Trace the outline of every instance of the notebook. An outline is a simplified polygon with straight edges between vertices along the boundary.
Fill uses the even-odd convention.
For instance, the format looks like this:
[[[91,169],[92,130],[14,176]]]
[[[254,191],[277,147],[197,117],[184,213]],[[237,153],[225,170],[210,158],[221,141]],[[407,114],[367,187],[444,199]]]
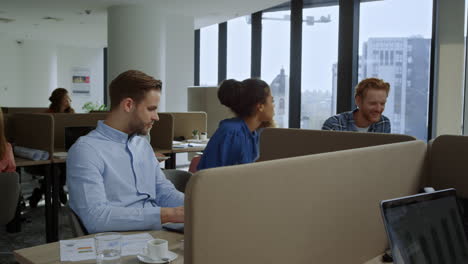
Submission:
[[[385,201],[381,201],[381,210],[385,227],[390,244],[393,257],[394,263],[399,264],[421,264],[425,263],[440,264],[444,264],[448,263],[455,264],[468,263],[468,245],[458,204],[457,205],[456,193],[454,189],[448,189],[439,191],[414,195]]]

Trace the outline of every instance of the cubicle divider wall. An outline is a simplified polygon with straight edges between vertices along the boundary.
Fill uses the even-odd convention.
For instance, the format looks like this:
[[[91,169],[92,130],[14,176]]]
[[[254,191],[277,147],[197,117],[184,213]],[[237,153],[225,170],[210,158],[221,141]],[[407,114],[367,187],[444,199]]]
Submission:
[[[4,113],[10,114],[19,113],[47,113],[45,112],[49,109],[46,107],[2,107],[3,114]]]
[[[187,107],[188,111],[201,111],[206,112],[208,117],[207,122],[207,130],[209,137],[215,132],[219,125],[219,122],[225,119],[234,117],[234,113],[227,107],[221,104],[217,96],[218,88],[217,86],[198,86],[196,87],[188,87],[187,92]]]
[[[174,132],[174,118],[172,114],[168,113],[158,113],[159,117],[159,121],[155,122],[150,132],[151,143],[152,147],[156,150],[160,149],[161,150],[172,150],[172,144]]]
[[[4,116],[7,116],[6,138],[16,145],[29,148],[42,150],[48,152],[50,158],[52,158],[54,142],[54,118],[49,114],[16,113],[18,114],[10,114]]]
[[[166,161],[165,166],[168,169],[174,169],[176,165],[176,153],[185,153],[201,151],[205,147],[190,147],[173,149],[173,140],[192,139],[192,131],[196,130],[201,133],[207,131],[207,116],[205,112],[165,112],[163,113],[159,113],[159,121],[154,123],[150,133],[152,146],[155,151],[165,154],[169,154],[170,160]]]
[[[203,132],[207,132],[207,114],[204,112],[170,112],[174,118],[174,137],[183,137],[186,139],[192,139],[192,132],[196,129],[199,133]]]
[[[228,263],[363,263],[383,253],[388,244],[380,214],[379,203],[383,200],[417,193],[422,187],[431,186],[436,189],[455,188],[460,197],[468,199],[468,181],[466,175],[466,166],[468,154],[468,136],[440,136],[428,144],[402,135],[382,135],[374,134],[292,131],[288,136],[304,144],[284,144],[285,138],[273,140],[274,136],[286,135],[286,131],[276,130],[265,130],[261,144],[272,144],[267,148],[262,148],[264,157],[273,159],[281,155],[281,159],[259,162],[251,164],[203,170],[193,175],[186,189],[185,212],[185,263],[193,264]],[[382,263],[375,258],[372,263]],[[268,152],[280,150],[280,154]]]
[[[97,121],[106,119],[107,113],[96,113],[78,114],[60,113],[51,114],[54,120],[54,144],[55,142],[54,149],[56,151],[65,151],[65,127],[74,127],[93,126],[97,126]]]
[[[407,135],[395,134],[373,133],[342,132],[338,131],[309,130],[303,129],[267,128],[261,133],[260,140],[260,156],[258,161],[262,161],[321,153],[337,151],[386,144],[415,140],[417,139]]]
[[[194,175],[187,186],[185,202],[185,264],[244,263],[294,263],[299,264],[320,263],[324,264],[347,263],[363,263],[382,253],[388,245],[379,210],[379,204],[382,200],[416,193],[422,186],[426,162],[426,144],[420,140],[340,151],[233,166],[203,170]]]

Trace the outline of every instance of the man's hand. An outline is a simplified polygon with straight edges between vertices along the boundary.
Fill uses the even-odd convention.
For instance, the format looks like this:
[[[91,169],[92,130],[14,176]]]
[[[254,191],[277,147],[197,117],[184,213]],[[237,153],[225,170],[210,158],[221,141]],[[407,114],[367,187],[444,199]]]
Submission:
[[[185,207],[181,206],[180,207],[176,207],[172,208],[168,207],[162,207],[160,211],[161,217],[161,224],[169,222],[176,223],[183,223],[184,221],[184,208]]]

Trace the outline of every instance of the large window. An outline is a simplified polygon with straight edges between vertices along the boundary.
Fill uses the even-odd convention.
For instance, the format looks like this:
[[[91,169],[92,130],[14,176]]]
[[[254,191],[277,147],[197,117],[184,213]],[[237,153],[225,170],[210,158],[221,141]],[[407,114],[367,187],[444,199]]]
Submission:
[[[232,79],[243,80],[250,77],[251,51],[251,23],[250,16],[244,16],[246,17],[241,17],[228,21],[227,26],[227,79]]]
[[[301,95],[301,128],[314,129],[320,129],[327,118],[335,114],[336,110],[336,78],[336,68],[338,56],[338,24],[339,8],[337,4],[333,6],[323,7],[314,7],[311,3],[309,7],[305,6],[303,10],[302,41],[302,75],[301,84],[302,88]]]
[[[262,16],[262,43],[261,78],[270,85],[275,102],[275,120],[278,127],[288,127],[289,113],[289,65],[290,43],[290,10],[285,11],[264,12]]]
[[[360,48],[359,56],[360,67],[359,80],[370,77],[377,77],[390,83],[391,88],[384,113],[391,121],[392,133],[408,134],[424,140],[427,138],[430,65],[431,38],[432,28],[432,0],[386,0],[382,1],[363,2],[360,6]]]
[[[218,25],[216,24],[211,26],[200,29],[200,85],[217,85],[218,83]]]

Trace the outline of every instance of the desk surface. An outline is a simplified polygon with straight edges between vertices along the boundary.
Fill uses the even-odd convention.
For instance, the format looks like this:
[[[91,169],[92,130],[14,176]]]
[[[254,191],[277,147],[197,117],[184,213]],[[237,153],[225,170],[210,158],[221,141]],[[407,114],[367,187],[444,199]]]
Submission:
[[[36,161],[28,159],[17,157],[15,155],[15,163],[17,167],[24,167],[31,166],[42,165],[51,164],[51,160],[40,160]]]
[[[60,262],[60,257],[59,242],[55,242],[38,246],[14,251],[14,255],[17,262],[21,264],[38,264],[73,263],[81,264],[82,263],[96,263],[96,260],[91,260],[75,262]],[[169,249],[179,255],[171,264],[183,264],[184,253],[183,250],[183,235],[178,233],[163,231],[148,231],[155,238],[161,238],[169,241]],[[137,256],[124,256],[121,262],[123,264],[140,263],[136,257]],[[95,235],[89,235],[81,238],[87,238],[92,237]],[[140,233],[138,232],[126,232],[125,234]]]
[[[155,148],[154,151],[160,153],[165,154],[174,153],[178,153],[195,152],[201,152],[206,148],[204,147],[189,147],[185,148],[179,148],[167,149],[163,149]]]
[[[59,242],[55,242],[43,245],[14,251],[14,255],[18,263],[23,264],[60,264],[59,246]],[[171,264],[184,264],[183,235],[178,233],[163,231],[148,231],[155,238],[161,238],[169,241],[169,250],[170,250],[178,254],[178,256]],[[125,264],[140,263],[135,256],[127,256],[122,258],[121,264]],[[380,255],[364,263],[365,264],[382,264]],[[95,263],[95,260],[87,260],[89,261],[71,262],[62,262],[65,263],[75,263],[79,264],[86,263]],[[124,234],[131,234],[138,233],[140,232],[128,232]],[[81,237],[83,238],[94,237],[92,235]]]

